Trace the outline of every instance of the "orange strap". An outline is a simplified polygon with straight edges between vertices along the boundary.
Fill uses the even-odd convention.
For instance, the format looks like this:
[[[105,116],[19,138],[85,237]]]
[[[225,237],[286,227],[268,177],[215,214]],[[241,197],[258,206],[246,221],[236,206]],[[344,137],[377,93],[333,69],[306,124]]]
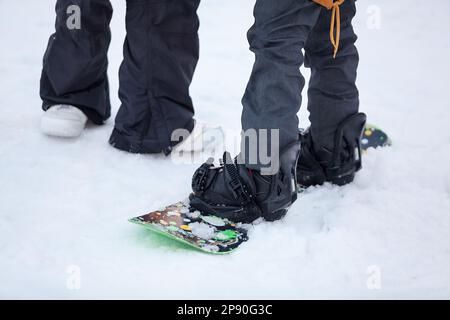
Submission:
[[[333,56],[335,59],[339,48],[340,39],[341,23],[340,8],[339,6],[343,4],[346,0],[312,0],[316,3],[332,11],[331,23],[330,28],[330,39],[332,44],[334,48],[334,54]]]
[[[332,45],[333,43],[334,51],[333,58],[336,58],[337,53],[339,48],[340,40],[341,23],[340,8],[339,6],[344,3],[345,0],[337,0],[333,2],[331,10],[332,10],[332,13],[330,29],[330,38]],[[336,26],[336,30],[335,32],[335,28]]]

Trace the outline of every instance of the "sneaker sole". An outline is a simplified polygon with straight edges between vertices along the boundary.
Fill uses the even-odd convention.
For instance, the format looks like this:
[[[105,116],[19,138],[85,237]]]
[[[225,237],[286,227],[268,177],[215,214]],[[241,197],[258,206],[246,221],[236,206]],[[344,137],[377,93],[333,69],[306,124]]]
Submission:
[[[64,138],[76,138],[80,136],[84,129],[85,126],[86,125],[76,120],[64,119],[65,120],[55,118],[47,117],[43,117],[41,120],[41,131],[45,134],[49,136],[59,137]],[[70,123],[70,125],[67,124]]]

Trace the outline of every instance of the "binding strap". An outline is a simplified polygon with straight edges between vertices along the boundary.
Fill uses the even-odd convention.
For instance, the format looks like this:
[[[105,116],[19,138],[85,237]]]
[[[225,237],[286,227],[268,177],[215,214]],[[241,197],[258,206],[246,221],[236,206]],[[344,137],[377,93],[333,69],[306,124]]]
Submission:
[[[238,170],[235,163],[231,158],[231,155],[226,151],[223,156],[224,167],[226,171],[229,175],[231,179],[229,183],[230,186],[236,199],[240,201],[243,204],[247,204],[253,201],[253,195],[249,191],[247,185],[241,181]]]

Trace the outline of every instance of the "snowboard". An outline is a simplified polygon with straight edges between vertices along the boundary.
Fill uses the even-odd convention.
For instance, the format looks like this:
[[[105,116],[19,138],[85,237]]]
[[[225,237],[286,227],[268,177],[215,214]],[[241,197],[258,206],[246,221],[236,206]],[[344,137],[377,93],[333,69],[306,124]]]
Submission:
[[[144,227],[149,230],[164,236],[183,243],[191,247],[204,252],[214,254],[227,254],[232,252],[238,248],[241,244],[248,240],[247,231],[242,224],[236,224],[226,219],[200,212],[189,207],[189,201],[185,200],[168,206],[142,216],[136,217],[129,220],[131,222]]]
[[[366,124],[366,125],[361,138],[361,147],[364,152],[371,148],[375,148],[391,146],[392,142],[389,136],[381,129],[371,124]]]
[[[138,217],[132,218],[129,221],[135,224],[142,226],[151,231],[166,237],[185,244],[200,251],[213,254],[228,254],[234,251],[241,245],[248,240],[248,232],[244,225],[240,224],[236,224],[228,220],[192,209],[189,205],[189,200],[185,200]],[[386,133],[374,125],[367,124],[361,138],[361,145],[364,152],[370,148],[374,148],[390,146],[392,142]]]

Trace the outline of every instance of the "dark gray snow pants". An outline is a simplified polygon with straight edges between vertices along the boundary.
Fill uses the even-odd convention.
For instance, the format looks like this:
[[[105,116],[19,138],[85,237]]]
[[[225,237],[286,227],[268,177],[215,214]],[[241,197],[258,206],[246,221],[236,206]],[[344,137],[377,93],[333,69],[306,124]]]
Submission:
[[[341,7],[342,26],[340,48],[336,59],[332,58],[333,49],[329,37],[331,12],[308,0],[257,0],[254,12],[255,22],[248,34],[251,50],[256,54],[256,60],[243,101],[242,129],[278,129],[280,150],[297,138],[298,126],[297,113],[301,104],[301,94],[305,81],[298,68],[304,63],[312,71],[308,95],[312,135],[316,148],[332,148],[334,132],[341,121],[359,110],[358,90],[355,85],[358,54],[354,44],[356,40],[351,21],[355,14],[355,0],[347,0]],[[132,152],[171,152],[170,133],[177,128],[192,129],[194,112],[189,93],[189,88],[198,58],[198,20],[196,12],[200,0],[127,0],[127,36],[124,46],[124,59],[120,71],[120,96],[122,103],[110,141],[115,147]],[[107,52],[110,40],[109,23],[113,12],[109,0],[58,0],[56,7],[57,14],[56,33],[51,36],[44,60],[44,66],[41,81],[41,94],[44,110],[55,104],[71,104],[80,108],[96,123],[101,123],[110,116],[110,107],[107,76]],[[81,30],[71,30],[67,28],[67,7],[74,4],[81,8]],[[258,147],[256,142],[249,149]]]
[[[173,144],[170,140],[171,132],[176,129],[192,130],[194,110],[189,93],[189,88],[198,59],[199,51],[198,29],[199,23],[196,13],[200,0],[127,0],[126,28],[127,32],[123,51],[124,59],[119,72],[120,84],[119,94],[122,104],[116,118],[115,128],[109,142],[119,149],[139,153],[157,153],[162,151],[169,153]],[[109,26],[113,11],[109,0],[58,0],[56,4],[56,32],[51,36],[44,58],[40,92],[44,111],[54,104],[69,104],[79,107],[94,123],[101,124],[110,116],[110,105],[107,72],[107,53],[111,37]],[[67,21],[73,13],[67,9],[74,4],[80,8],[81,23],[79,28],[69,28]]]
[[[302,91],[305,81],[299,69],[303,63],[311,69],[311,75],[308,94],[308,109],[310,113],[311,130],[315,148],[318,150],[323,147],[333,150],[334,135],[339,123],[349,116],[358,112],[359,106],[358,90],[355,84],[359,57],[355,45],[356,37],[351,22],[356,13],[355,0],[346,0],[341,7],[341,35],[340,48],[335,59],[333,57],[333,47],[330,41],[330,32],[331,12],[309,0],[257,0],[254,12],[255,22],[248,34],[249,45],[257,58],[243,99],[242,130],[255,129],[279,129],[279,151],[298,138],[298,120],[297,116],[302,100]],[[250,161],[246,152],[245,160],[249,167],[260,168],[263,164]],[[257,143],[246,147],[254,155],[259,153]],[[271,151],[270,140],[267,150]]]

